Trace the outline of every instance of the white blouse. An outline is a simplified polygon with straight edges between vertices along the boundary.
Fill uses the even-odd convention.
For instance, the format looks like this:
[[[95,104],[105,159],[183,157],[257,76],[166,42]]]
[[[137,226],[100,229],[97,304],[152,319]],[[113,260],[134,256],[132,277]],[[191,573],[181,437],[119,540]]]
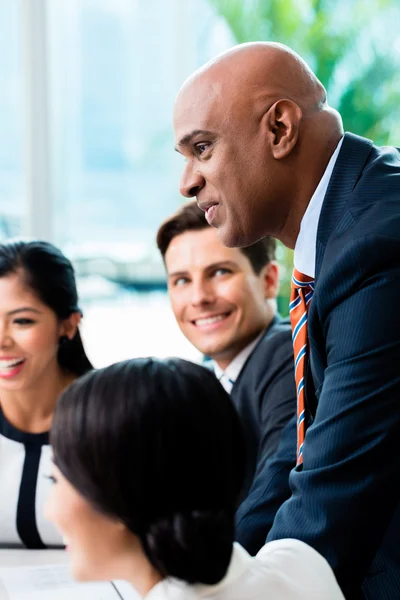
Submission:
[[[17,429],[6,420],[0,407],[0,548],[23,547],[34,549],[43,549],[49,547],[64,546],[61,537],[53,525],[43,517],[43,507],[51,486],[48,476],[52,470],[52,456],[48,432],[35,434],[23,432]]]
[[[220,583],[212,586],[204,585],[190,585],[175,579],[166,579],[160,582],[146,595],[145,600],[196,600],[200,599],[217,600],[345,600],[332,571],[326,560],[311,547],[300,541],[292,539],[285,539],[267,543],[259,552],[256,557],[251,557],[243,547],[235,543],[231,561],[227,574]]]

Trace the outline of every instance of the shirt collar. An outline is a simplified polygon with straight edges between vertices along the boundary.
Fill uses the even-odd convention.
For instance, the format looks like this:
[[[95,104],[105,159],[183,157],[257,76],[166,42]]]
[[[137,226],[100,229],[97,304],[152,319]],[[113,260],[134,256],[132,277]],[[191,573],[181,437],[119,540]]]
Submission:
[[[219,381],[224,373],[230,380],[233,384],[235,382],[244,366],[248,358],[258,343],[264,335],[264,329],[255,339],[242,350],[240,351],[226,368],[225,370],[222,370],[214,360],[212,361],[214,370],[216,376]]]
[[[231,560],[226,574],[222,580],[217,584],[212,586],[200,584],[190,585],[183,581],[172,578],[167,578],[155,585],[149,593],[145,596],[145,600],[194,600],[216,594],[220,592],[225,588],[231,586],[235,580],[241,576],[247,569],[249,564],[254,560],[241,545],[234,543]]]
[[[302,273],[311,277],[315,276],[316,245],[318,224],[324,199],[334,167],[343,141],[343,136],[332,155],[324,173],[310,201],[301,221],[299,234],[296,241],[294,252],[294,265],[296,269]]]

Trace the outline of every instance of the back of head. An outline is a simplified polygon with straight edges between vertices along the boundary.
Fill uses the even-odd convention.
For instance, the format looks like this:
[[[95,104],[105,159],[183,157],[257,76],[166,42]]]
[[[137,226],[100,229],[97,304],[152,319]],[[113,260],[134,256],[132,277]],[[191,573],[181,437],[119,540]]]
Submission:
[[[78,297],[73,266],[60,250],[48,242],[40,241],[10,241],[0,245],[0,277],[16,274],[20,275],[25,285],[34,292],[41,301],[53,311],[59,320],[67,319],[72,313],[81,311],[78,305]],[[76,375],[80,375],[90,370],[92,366],[85,353],[79,331],[78,329],[72,341],[67,339],[60,345],[58,355],[58,362],[62,368]]]
[[[165,259],[165,255],[172,240],[177,236],[190,231],[197,231],[210,228],[203,210],[199,208],[196,201],[190,201],[185,203],[171,216],[166,219],[161,225],[157,233],[156,240],[157,245],[163,259]],[[259,274],[262,269],[270,262],[275,259],[276,245],[275,239],[268,235],[250,246],[240,248],[240,251],[247,257],[251,264],[255,273]]]
[[[224,575],[229,564],[234,536],[234,515],[244,476],[244,444],[239,421],[230,399],[212,373],[200,366],[178,359],[160,360],[150,358],[132,360],[90,373],[73,383],[62,395],[56,409],[51,434],[55,463],[75,488],[99,510],[120,520],[138,537],[149,560],[162,575],[176,577],[191,583],[216,584]]]

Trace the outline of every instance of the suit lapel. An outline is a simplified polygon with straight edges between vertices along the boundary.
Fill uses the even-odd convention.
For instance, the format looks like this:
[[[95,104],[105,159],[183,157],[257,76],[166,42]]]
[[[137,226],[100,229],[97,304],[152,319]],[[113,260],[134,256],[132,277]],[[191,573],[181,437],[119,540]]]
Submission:
[[[332,174],[324,200],[318,225],[317,235],[316,256],[315,279],[317,283],[320,270],[327,241],[338,225],[347,207],[348,201],[361,174],[366,161],[373,145],[372,141],[360,137],[350,133],[346,133],[335,165]]]
[[[317,231],[315,275],[316,286],[315,295],[310,307],[309,326],[311,330],[313,320],[317,318],[313,303],[318,292],[318,279],[327,242],[342,220],[347,210],[348,201],[361,174],[369,154],[373,145],[371,141],[350,133],[346,133],[333,171],[323,203]],[[320,381],[314,381],[315,374],[323,369],[323,364],[318,368],[313,363],[313,353],[310,351],[310,358],[307,365],[305,391],[306,404],[310,413],[314,418],[318,402],[315,390],[319,385]]]

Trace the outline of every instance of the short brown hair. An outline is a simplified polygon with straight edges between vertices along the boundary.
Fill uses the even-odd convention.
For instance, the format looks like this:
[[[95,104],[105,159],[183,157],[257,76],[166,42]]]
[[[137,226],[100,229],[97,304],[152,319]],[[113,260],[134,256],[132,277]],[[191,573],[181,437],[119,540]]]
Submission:
[[[163,259],[171,242],[175,237],[188,231],[201,230],[210,227],[205,217],[205,213],[198,207],[196,201],[190,201],[179,208],[177,212],[163,222],[158,231],[156,239],[157,245]],[[249,260],[255,273],[259,274],[263,267],[275,259],[276,241],[267,235],[266,237],[249,246],[240,249]]]

